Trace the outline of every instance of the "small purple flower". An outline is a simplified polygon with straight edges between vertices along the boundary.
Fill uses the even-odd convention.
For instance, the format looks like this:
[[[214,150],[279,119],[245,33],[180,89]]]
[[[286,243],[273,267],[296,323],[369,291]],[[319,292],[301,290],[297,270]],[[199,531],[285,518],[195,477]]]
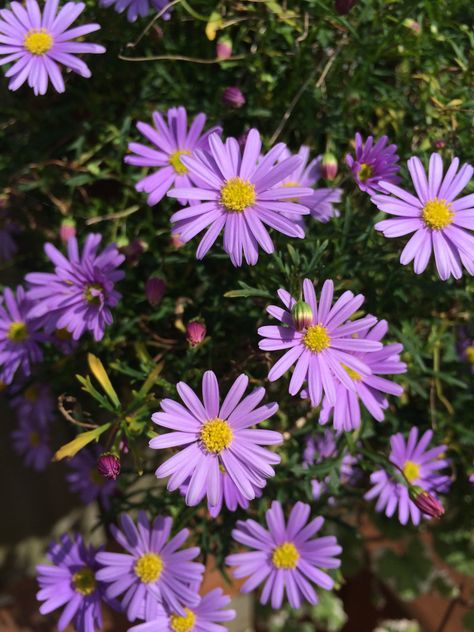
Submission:
[[[407,164],[416,192],[416,197],[393,184],[385,181],[378,184],[384,194],[373,195],[372,200],[379,210],[398,217],[377,222],[375,229],[381,231],[385,237],[392,238],[414,233],[405,246],[399,258],[403,266],[414,260],[414,272],[419,275],[426,269],[433,251],[439,276],[443,281],[452,276],[458,280],[462,275],[462,265],[466,268],[470,275],[474,275],[474,237],[469,231],[474,230],[474,194],[469,195],[456,199],[472,178],[474,167],[465,163],[458,171],[459,159],[454,157],[443,179],[443,163],[440,155],[435,153],[430,157],[428,179],[421,161],[416,157],[411,157]]]
[[[223,92],[222,99],[223,104],[231,108],[239,109],[246,103],[246,99],[243,93],[238,87],[234,86],[230,86],[225,88]]]
[[[90,24],[68,29],[86,7],[84,2],[68,2],[58,11],[58,0],[46,0],[42,14],[37,0],[26,0],[26,7],[15,1],[10,3],[10,9],[0,10],[0,57],[0,65],[14,63],[4,75],[10,78],[9,89],[14,91],[21,87],[26,80],[36,95],[43,95],[47,92],[49,80],[57,92],[61,93],[66,90],[60,68],[60,64],[86,78],[92,76],[89,68],[77,55],[85,53],[105,53],[105,48],[99,45],[73,41],[101,28],[99,24]]]
[[[117,487],[115,480],[103,478],[97,469],[97,462],[103,451],[98,445],[91,448],[84,448],[74,457],[67,464],[70,471],[65,475],[69,485],[70,491],[78,494],[82,503],[87,505],[95,501],[100,501],[106,509],[110,503],[110,496],[116,491]]]
[[[334,284],[330,279],[324,282],[318,307],[314,286],[308,278],[303,281],[304,300],[311,308],[313,315],[312,324],[304,330],[298,331],[295,326],[291,311],[297,300],[284,289],[278,290],[278,294],[286,309],[271,305],[267,309],[268,313],[282,322],[279,326],[264,326],[259,328],[258,333],[264,339],[259,342],[259,347],[264,351],[273,351],[289,349],[274,365],[267,376],[271,382],[277,380],[295,364],[295,368],[289,384],[289,393],[296,396],[307,379],[309,397],[313,406],[318,406],[324,394],[328,402],[335,405],[337,396],[337,385],[341,382],[351,391],[356,392],[356,383],[350,375],[347,369],[365,376],[371,375],[371,370],[367,363],[359,358],[357,354],[379,351],[383,346],[377,341],[353,336],[376,322],[375,317],[371,316],[351,321],[347,321],[360,307],[365,300],[362,294],[355,296],[347,290],[332,307]]]
[[[194,608],[198,606],[200,599],[197,591],[188,586],[201,583],[204,566],[191,561],[199,555],[199,548],[195,547],[179,550],[189,535],[189,531],[184,529],[170,539],[173,520],[169,517],[157,516],[151,526],[144,512],[140,511],[138,517],[138,528],[127,514],[122,514],[119,520],[122,531],[112,525],[112,532],[116,540],[128,552],[124,553],[101,552],[97,556],[97,561],[104,567],[97,574],[98,579],[109,584],[106,593],[109,598],[114,598],[123,593],[122,606],[130,622],[140,618],[151,622],[163,613],[163,606],[181,616],[186,615],[185,608]]]
[[[274,165],[286,145],[279,143],[260,160],[261,143],[260,134],[253,128],[248,135],[242,152],[236,138],[228,138],[224,144],[216,133],[209,136],[210,153],[196,152],[195,156],[183,156],[182,160],[192,176],[201,181],[193,188],[174,188],[167,194],[171,197],[199,201],[200,204],[180,210],[171,217],[173,232],[179,234],[181,240],[185,243],[207,228],[206,232],[199,245],[196,255],[201,260],[224,230],[223,245],[234,266],[242,266],[242,254],[249,265],[257,264],[259,246],[268,254],[274,252],[274,246],[264,224],[290,237],[304,238],[304,230],[284,215],[291,214],[295,219],[309,212],[308,207],[290,200],[311,195],[312,190],[304,187],[277,187],[300,163],[300,159],[295,156]]]
[[[256,550],[252,552],[232,554],[226,558],[226,564],[237,567],[232,572],[237,579],[249,577],[240,590],[245,593],[251,591],[264,582],[260,602],[265,605],[271,598],[271,606],[276,609],[282,606],[285,590],[291,607],[299,608],[305,600],[314,605],[319,601],[311,583],[330,591],[334,584],[332,578],[320,569],[331,569],[340,567],[340,560],[335,558],[342,550],[334,536],[329,536],[318,538],[313,537],[321,528],[324,522],[323,517],[318,517],[308,522],[310,515],[310,505],[298,502],[292,508],[287,525],[279,501],[273,501],[271,508],[266,513],[267,530],[253,520],[239,521],[232,533],[233,537],[238,543]]]
[[[193,187],[192,179],[193,175],[183,161],[183,157],[192,155],[196,150],[208,148],[208,139],[210,134],[214,132],[221,132],[220,128],[215,127],[203,133],[206,117],[203,113],[198,114],[188,129],[187,113],[185,108],[181,106],[177,108],[170,108],[167,113],[167,123],[159,112],[153,112],[154,129],[149,123],[137,122],[137,128],[140,132],[155,148],[151,148],[140,143],[130,143],[128,148],[132,155],[127,155],[123,160],[128,164],[141,167],[151,167],[155,169],[153,173],[140,180],[135,187],[137,191],[148,193],[148,205],[153,206],[162,200],[171,187]],[[185,197],[180,200],[183,204],[187,201]]]
[[[177,383],[177,390],[186,407],[168,398],[161,401],[162,412],[153,413],[152,419],[155,424],[175,431],[151,439],[149,444],[154,450],[180,446],[187,446],[162,464],[156,471],[157,478],[170,477],[167,490],[174,491],[190,478],[185,502],[191,506],[197,505],[206,495],[211,506],[216,506],[222,502],[222,468],[229,476],[241,494],[249,501],[256,497],[255,488],[263,488],[267,479],[275,474],[272,466],[280,462],[280,456],[260,446],[280,444],[283,440],[281,433],[269,430],[250,428],[268,419],[278,410],[278,404],[272,403],[256,408],[266,393],[264,388],[258,388],[242,400],[249,381],[245,375],[238,376],[221,405],[217,379],[213,371],[206,371],[203,377],[202,388],[203,404],[191,388],[183,382]]]
[[[96,557],[97,550],[92,547],[86,547],[80,535],[71,538],[67,535],[63,535],[58,543],[53,543],[50,547],[48,556],[53,565],[37,565],[37,578],[40,588],[36,598],[43,603],[40,607],[40,613],[44,615],[65,606],[58,623],[58,632],[63,632],[71,621],[76,632],[92,632],[96,629],[102,629],[102,621],[101,602],[104,598],[103,587],[96,577],[97,566]]]
[[[334,403],[330,403],[325,396],[319,419],[320,424],[325,425],[332,415],[334,428],[338,430],[352,431],[360,427],[361,419],[360,402],[376,420],[380,422],[384,420],[384,411],[388,406],[388,401],[384,395],[389,394],[400,397],[404,390],[400,385],[379,376],[389,374],[398,374],[405,373],[407,369],[406,364],[400,361],[399,355],[404,348],[401,344],[396,343],[384,346],[381,350],[367,353],[358,353],[354,355],[369,367],[371,372],[368,376],[348,368],[346,370],[355,385],[355,390],[351,390],[341,383],[336,386],[336,398]],[[381,341],[388,329],[388,323],[382,319],[371,329],[361,330],[358,334],[358,339]]]
[[[170,0],[100,0],[100,6],[106,8],[113,6],[116,12],[121,13],[127,10],[127,18],[129,22],[133,22],[137,20],[138,17],[146,17],[149,15],[150,9],[160,12],[169,4]],[[169,20],[171,16],[171,10],[167,10],[161,17],[165,20]]]
[[[27,378],[31,373],[31,365],[42,360],[43,354],[39,344],[45,340],[44,334],[39,332],[40,322],[29,314],[33,303],[26,294],[22,286],[18,286],[16,294],[9,288],[5,288],[3,296],[0,300],[0,375],[1,381],[5,384],[11,383],[17,371]]]
[[[387,146],[388,140],[387,136],[382,136],[374,145],[372,136],[369,136],[364,143],[360,134],[356,132],[355,143],[355,159],[350,155],[346,155],[346,162],[351,170],[355,180],[360,189],[368,194],[373,195],[384,189],[379,185],[380,181],[396,184],[402,179],[397,175],[400,169],[398,162],[399,158],[396,154],[397,147],[393,144]]]
[[[78,340],[86,330],[91,331],[96,341],[103,339],[106,326],[113,322],[111,310],[119,302],[121,295],[114,289],[115,283],[124,277],[124,272],[118,269],[125,257],[120,254],[114,244],[110,244],[100,253],[96,253],[102,238],[100,234],[88,234],[80,255],[76,237],[69,238],[67,245],[68,259],[50,243],[45,244],[45,252],[55,266],[55,273],[31,273],[25,276],[30,288],[27,297],[36,303],[28,315],[32,318],[42,318],[47,331],[51,332],[55,329],[65,329],[72,334],[73,340]]]
[[[43,427],[47,427],[50,423],[54,416],[56,408],[56,402],[52,392],[48,384],[42,383],[33,383],[26,386],[22,385],[20,389],[12,387],[11,394],[10,406],[19,420],[33,418],[40,423]]]
[[[223,609],[230,604],[230,597],[224,594],[221,588],[217,588],[204,595],[197,606],[191,609],[185,607],[185,614],[169,613],[164,609],[155,620],[140,624],[129,629],[127,632],[226,632],[228,628],[219,624],[235,619],[236,614],[235,610],[229,609]]]
[[[31,468],[36,471],[43,471],[51,462],[53,454],[52,450],[49,444],[49,435],[47,427],[37,418],[33,416],[19,418],[17,426],[11,435],[13,448],[16,453],[21,456],[26,467]]]
[[[382,469],[372,473],[370,479],[373,486],[365,496],[366,501],[378,498],[375,508],[377,512],[384,512],[387,517],[392,517],[398,509],[398,518],[401,524],[407,524],[410,519],[416,525],[420,524],[421,516],[420,510],[410,498],[408,485],[418,487],[436,497],[436,493],[443,493],[448,491],[451,483],[449,476],[438,473],[442,469],[450,466],[450,461],[442,457],[447,448],[443,445],[426,450],[434,433],[430,430],[426,431],[418,442],[418,431],[417,427],[412,427],[406,442],[401,432],[394,435],[390,438],[391,450],[389,459],[400,471],[400,475],[395,478],[388,472]]]

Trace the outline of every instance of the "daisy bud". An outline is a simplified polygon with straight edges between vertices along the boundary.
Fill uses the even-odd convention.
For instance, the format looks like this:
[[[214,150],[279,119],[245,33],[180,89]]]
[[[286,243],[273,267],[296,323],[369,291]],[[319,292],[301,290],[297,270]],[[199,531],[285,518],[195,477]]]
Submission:
[[[98,458],[97,465],[97,470],[100,475],[107,479],[116,480],[120,473],[121,467],[120,459],[112,453],[108,452],[109,453],[104,453]]]
[[[409,490],[410,497],[411,499],[422,513],[431,517],[438,518],[444,515],[445,511],[443,505],[432,495],[428,492],[417,486],[411,486]]]
[[[421,32],[421,25],[416,21],[410,18],[408,18],[403,21],[403,25],[407,28],[411,30],[414,34],[419,35]]]
[[[335,8],[336,12],[340,15],[345,15],[354,7],[357,2],[357,0],[336,0],[335,4]]]
[[[434,141],[434,147],[438,150],[445,148],[446,144],[446,142],[442,139],[438,139]]]
[[[292,315],[295,326],[298,331],[305,329],[311,325],[313,321],[313,314],[310,306],[304,301],[300,300],[293,306],[292,311]]]
[[[186,338],[191,347],[198,346],[204,339],[206,335],[207,330],[204,322],[200,321],[193,321],[188,323],[186,327]]]
[[[321,168],[322,176],[327,180],[335,180],[338,170],[338,164],[337,159],[331,152],[327,152],[322,156]]]
[[[223,104],[229,107],[238,109],[244,105],[246,101],[245,96],[239,88],[234,86],[229,87],[225,88],[222,97]]]
[[[232,42],[228,37],[223,37],[218,40],[216,47],[216,55],[217,59],[221,60],[225,60],[232,56]]]
[[[60,238],[63,243],[67,243],[71,237],[75,237],[76,233],[76,226],[75,221],[71,218],[67,218],[69,219],[64,219],[61,225],[59,233]]]
[[[156,277],[150,277],[145,284],[145,291],[146,297],[151,306],[155,307],[160,303],[165,293],[166,289],[166,284],[164,280],[160,278]]]
[[[173,248],[178,249],[182,247],[183,247],[185,242],[182,241],[178,233],[172,233],[170,240],[170,244]]]

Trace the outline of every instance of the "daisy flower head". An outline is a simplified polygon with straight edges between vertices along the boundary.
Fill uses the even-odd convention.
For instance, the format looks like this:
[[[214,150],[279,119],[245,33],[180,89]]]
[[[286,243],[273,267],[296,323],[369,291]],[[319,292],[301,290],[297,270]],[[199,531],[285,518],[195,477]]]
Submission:
[[[266,514],[267,530],[253,520],[238,521],[232,535],[235,541],[255,550],[251,552],[233,554],[226,558],[226,564],[235,567],[233,574],[236,579],[248,577],[242,587],[240,592],[248,593],[264,582],[260,603],[265,604],[270,600],[273,608],[277,609],[282,606],[285,592],[292,607],[298,609],[305,600],[314,605],[319,601],[312,584],[331,591],[334,584],[332,578],[321,569],[332,569],[340,567],[340,561],[336,558],[342,551],[334,536],[313,538],[321,528],[325,520],[320,516],[310,520],[310,505],[298,501],[293,507],[286,524],[281,504],[275,500]]]
[[[398,163],[399,158],[396,154],[397,148],[394,144],[388,145],[388,140],[387,136],[380,137],[375,144],[372,135],[364,142],[360,134],[356,132],[355,141],[355,158],[348,154],[346,157],[346,163],[349,167],[357,184],[361,190],[371,195],[376,193],[381,190],[380,181],[396,184],[402,179],[397,175],[400,170]]]
[[[173,186],[189,188],[193,186],[193,175],[182,160],[184,156],[192,156],[196,150],[208,150],[208,138],[211,133],[221,133],[221,128],[215,127],[203,133],[206,117],[203,113],[199,113],[188,128],[188,117],[186,109],[182,106],[170,108],[167,113],[167,120],[158,112],[153,112],[153,121],[154,127],[144,122],[137,122],[137,129],[153,147],[139,143],[131,142],[128,147],[130,154],[124,158],[125,163],[141,167],[152,167],[154,172],[140,180],[135,187],[137,191],[148,193],[148,205],[153,206],[160,202],[166,194]],[[181,198],[181,203],[186,204],[186,198]]]
[[[209,152],[196,152],[194,156],[183,156],[182,161],[189,171],[192,178],[199,179],[198,185],[191,188],[176,187],[167,193],[171,197],[199,201],[199,204],[180,210],[171,217],[174,232],[185,243],[207,228],[195,255],[201,260],[224,230],[223,245],[234,266],[241,266],[243,257],[248,264],[256,265],[259,245],[268,254],[274,252],[274,246],[265,225],[291,237],[304,238],[304,230],[293,221],[310,212],[302,198],[311,195],[312,189],[305,187],[289,187],[279,186],[289,174],[295,170],[302,160],[296,156],[290,157],[279,164],[275,164],[286,145],[279,143],[262,158],[260,153],[262,144],[259,132],[252,128],[247,137],[242,151],[236,138],[228,138],[224,143],[216,133],[209,135]],[[288,219],[288,213],[295,219]]]
[[[99,500],[106,509],[110,504],[110,498],[117,488],[117,483],[112,479],[107,479],[102,476],[97,469],[98,458],[103,454],[103,449],[97,445],[90,448],[83,448],[77,455],[71,459],[67,463],[69,471],[66,476],[70,491],[79,495],[81,501],[84,505],[88,505]]]
[[[419,433],[417,427],[412,427],[406,441],[402,433],[397,433],[390,438],[391,448],[389,459],[403,475],[404,482],[400,482],[400,477],[396,478],[384,469],[379,470],[371,474],[370,480],[373,486],[365,496],[366,501],[377,498],[375,510],[379,512],[384,512],[387,517],[391,517],[397,512],[400,523],[404,525],[411,520],[414,525],[419,525],[422,513],[410,497],[407,484],[420,488],[436,497],[436,493],[443,493],[448,491],[451,483],[450,476],[440,473],[441,470],[450,466],[450,461],[443,457],[447,447],[444,445],[428,448],[434,433],[430,430],[426,431],[418,440]]]
[[[173,491],[189,480],[186,496],[186,503],[191,506],[197,505],[206,495],[210,506],[215,507],[221,504],[225,493],[224,484],[229,482],[222,474],[228,475],[238,492],[247,500],[253,500],[257,495],[256,490],[265,486],[267,478],[275,475],[272,465],[280,463],[280,456],[261,446],[282,444],[283,436],[279,432],[251,427],[268,419],[276,413],[279,406],[275,403],[258,406],[265,394],[265,389],[261,387],[242,398],[250,380],[244,375],[238,376],[221,404],[219,387],[215,373],[207,370],[202,379],[202,401],[184,381],[177,384],[177,390],[185,406],[168,398],[161,401],[162,412],[153,413],[152,420],[156,424],[174,431],[152,438],[149,444],[152,449],[163,449],[181,446],[187,446],[164,462],[156,471],[157,478],[169,477],[168,490]]]
[[[46,0],[43,11],[39,7],[37,0],[26,0],[25,6],[16,1],[11,2],[10,8],[0,10],[0,65],[12,64],[4,75],[10,79],[9,90],[16,91],[27,81],[36,95],[45,95],[50,81],[56,91],[60,93],[66,91],[60,68],[61,65],[86,78],[92,76],[89,67],[77,56],[84,53],[105,53],[105,47],[98,45],[75,40],[101,28],[98,24],[91,24],[70,28],[72,24],[84,10],[86,5],[82,2],[68,2],[58,11],[59,0]]]
[[[54,265],[56,270],[52,273],[32,273],[25,275],[30,287],[27,297],[35,302],[29,314],[30,318],[42,318],[47,332],[64,329],[72,335],[73,340],[77,340],[87,331],[91,331],[96,341],[103,339],[106,326],[111,324],[113,320],[111,311],[118,303],[121,296],[115,289],[116,282],[124,278],[125,274],[122,270],[117,269],[124,260],[124,255],[120,254],[114,243],[109,245],[101,252],[97,252],[103,236],[97,234],[88,234],[80,254],[77,240],[74,236],[67,241],[67,258],[51,243],[45,244],[45,253]]]
[[[319,423],[324,426],[332,416],[334,428],[339,431],[351,431],[360,427],[361,421],[361,404],[378,422],[383,421],[385,417],[384,413],[389,404],[386,395],[401,396],[404,390],[399,384],[380,376],[405,373],[407,369],[406,363],[400,361],[400,354],[403,350],[403,346],[398,343],[383,346],[379,351],[371,352],[360,352],[353,355],[366,364],[371,370],[371,374],[363,374],[351,369],[346,369],[355,387],[353,391],[340,381],[336,387],[336,400],[331,404],[326,396],[323,400]],[[373,326],[360,331],[358,335],[358,339],[377,341],[381,342],[388,329],[388,321],[382,320]]]
[[[349,291],[344,292],[333,305],[334,284],[330,279],[324,282],[318,303],[313,283],[308,278],[303,281],[303,294],[305,303],[309,306],[312,318],[311,324],[301,330],[297,329],[292,313],[297,300],[284,289],[278,290],[278,295],[286,309],[272,305],[267,308],[267,312],[283,324],[277,326],[269,325],[258,328],[258,333],[263,338],[259,343],[260,349],[264,351],[287,350],[271,369],[268,375],[270,381],[276,381],[295,364],[295,368],[289,386],[289,394],[296,395],[307,380],[307,389],[312,406],[318,406],[324,394],[331,404],[336,404],[336,391],[338,383],[342,382],[348,389],[355,392],[356,385],[348,370],[364,375],[371,375],[371,368],[356,354],[377,351],[383,347],[379,341],[354,337],[357,333],[376,323],[376,317],[370,316],[355,320],[348,320],[361,306],[364,301],[363,294],[355,295]]]
[[[137,20],[138,17],[147,17],[151,9],[160,12],[169,4],[169,0],[100,0],[100,6],[106,8],[113,6],[116,12],[121,13],[127,11],[127,18],[129,22],[133,22]],[[171,12],[167,10],[161,17],[165,20],[169,20],[171,16]]]
[[[161,615],[164,608],[181,616],[186,616],[186,608],[196,608],[200,600],[197,590],[192,587],[201,583],[204,566],[193,561],[200,553],[199,548],[195,547],[180,549],[189,535],[187,528],[170,538],[173,521],[171,517],[157,516],[151,525],[144,511],[140,511],[138,517],[137,527],[128,515],[122,514],[119,519],[121,530],[112,525],[112,533],[117,542],[125,549],[126,553],[116,553],[102,552],[97,555],[97,560],[103,567],[97,574],[98,579],[108,584],[106,593],[109,598],[115,598],[123,593],[122,606],[130,622],[139,618],[152,621]]]
[[[10,401],[10,405],[19,421],[24,419],[33,418],[40,423],[43,427],[47,427],[54,416],[56,405],[55,399],[51,390],[48,384],[35,382],[23,387],[19,390],[12,386],[12,398]]]
[[[474,170],[471,165],[465,164],[459,168],[459,159],[454,157],[443,178],[443,162],[440,154],[434,153],[430,156],[428,176],[419,158],[413,156],[407,163],[416,193],[412,194],[389,182],[381,182],[379,186],[382,192],[372,196],[372,201],[380,211],[397,217],[377,222],[375,229],[382,232],[385,237],[392,238],[414,233],[405,246],[399,259],[403,266],[413,261],[415,274],[421,274],[426,269],[433,251],[438,274],[442,280],[447,280],[451,275],[457,279],[461,278],[463,265],[470,275],[474,275],[474,237],[470,231],[474,230],[474,193],[460,198],[458,196],[471,180]]]
[[[63,632],[71,621],[76,632],[92,632],[96,629],[102,629],[102,621],[101,602],[104,598],[103,586],[96,576],[97,567],[96,556],[97,550],[85,545],[80,535],[75,535],[72,539],[67,535],[63,535],[58,543],[53,543],[50,547],[48,556],[53,565],[37,565],[37,578],[40,588],[36,598],[42,603],[40,607],[40,613],[44,615],[65,606],[58,622],[58,632]]]
[[[11,434],[13,450],[23,458],[24,465],[36,471],[43,471],[51,462],[53,453],[49,443],[49,433],[47,427],[37,418],[33,416],[19,418],[16,429]]]
[[[16,293],[6,287],[0,300],[0,379],[5,384],[11,384],[17,372],[25,377],[31,375],[31,365],[39,362],[43,359],[43,354],[39,344],[45,340],[45,336],[40,331],[40,323],[38,319],[33,317],[29,313],[33,305],[22,286],[18,286]]]

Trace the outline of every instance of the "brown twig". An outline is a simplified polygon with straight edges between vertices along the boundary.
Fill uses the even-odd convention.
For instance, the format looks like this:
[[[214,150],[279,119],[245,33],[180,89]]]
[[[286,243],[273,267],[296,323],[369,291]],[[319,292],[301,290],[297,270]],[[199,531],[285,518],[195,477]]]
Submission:
[[[135,48],[138,44],[153,26],[158,20],[161,17],[173,6],[181,2],[181,0],[172,0],[156,14],[134,42],[128,43],[126,45],[127,48]]]
[[[71,403],[75,403],[76,399],[74,397],[63,394],[58,397],[58,408],[60,412],[66,420],[75,425],[85,428],[94,429],[98,427],[97,425],[77,420],[67,411],[64,404],[68,402]]]
[[[222,63],[223,60],[218,58],[210,59],[205,59],[189,57],[184,55],[162,55],[146,57],[130,57],[122,55],[118,55],[120,60],[134,62],[157,61],[180,61],[201,64],[211,64]],[[246,55],[237,55],[224,60],[227,62],[245,59]]]

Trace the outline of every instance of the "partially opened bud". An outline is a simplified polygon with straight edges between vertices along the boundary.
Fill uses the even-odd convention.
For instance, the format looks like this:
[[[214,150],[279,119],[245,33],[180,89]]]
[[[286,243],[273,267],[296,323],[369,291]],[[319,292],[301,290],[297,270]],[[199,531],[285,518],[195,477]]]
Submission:
[[[166,289],[166,284],[164,280],[160,278],[156,277],[150,277],[145,284],[145,292],[148,302],[153,306],[157,306],[161,301],[165,293]]]
[[[337,158],[331,152],[327,152],[322,156],[321,168],[321,172],[323,177],[327,180],[335,180],[338,170],[338,165]]]
[[[188,323],[186,327],[186,338],[189,344],[194,347],[200,344],[204,339],[206,335],[207,330],[204,322],[200,321],[193,321]]]
[[[293,306],[292,311],[292,315],[295,326],[298,331],[305,329],[311,325],[313,321],[313,314],[310,306],[304,301],[300,300]]]
[[[223,37],[218,40],[216,47],[216,53],[217,59],[221,60],[225,60],[232,56],[232,41],[227,37]]]
[[[63,243],[67,243],[70,238],[76,236],[76,225],[74,219],[64,219],[61,225],[59,234],[60,238]]]
[[[439,518],[444,515],[445,511],[443,505],[432,495],[428,492],[417,486],[411,486],[409,490],[410,498],[422,513],[434,518]]]
[[[103,453],[99,458],[97,462],[97,470],[100,475],[107,479],[116,480],[120,473],[121,468],[121,464],[120,460],[117,456],[112,453]]]
[[[230,86],[225,88],[223,92],[222,99],[224,105],[234,108],[241,108],[245,104],[246,100],[244,95],[238,87],[234,86]]]

